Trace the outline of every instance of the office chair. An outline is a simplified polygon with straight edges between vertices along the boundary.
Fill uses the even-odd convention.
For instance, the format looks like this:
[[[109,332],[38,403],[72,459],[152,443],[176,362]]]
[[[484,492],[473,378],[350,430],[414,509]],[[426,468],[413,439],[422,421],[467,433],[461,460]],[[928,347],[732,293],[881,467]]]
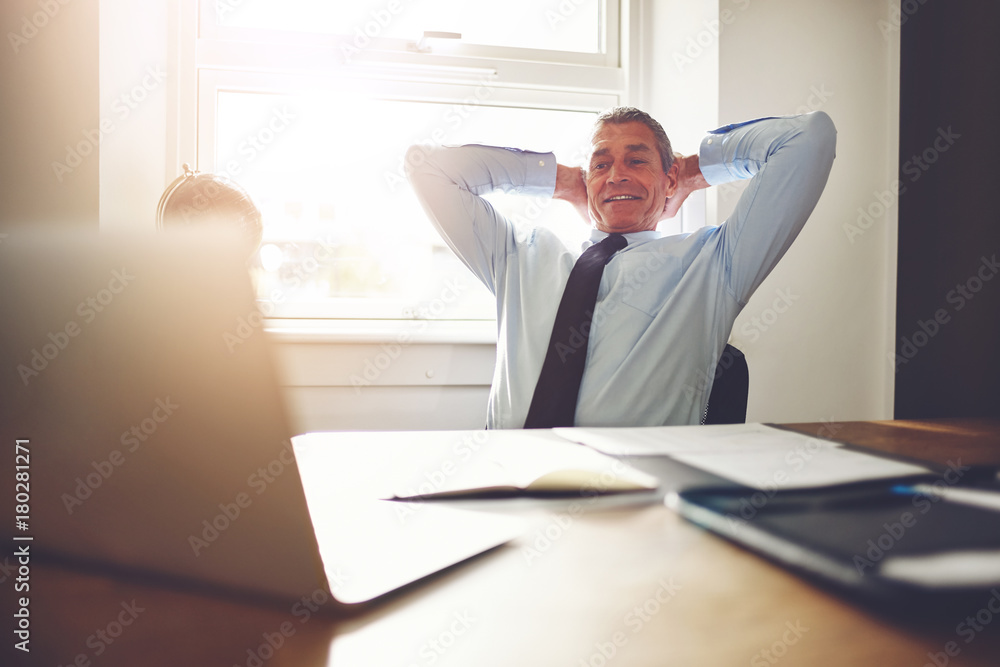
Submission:
[[[749,378],[746,360],[742,352],[727,343],[717,365],[715,378],[701,424],[726,424],[745,423],[746,417]]]

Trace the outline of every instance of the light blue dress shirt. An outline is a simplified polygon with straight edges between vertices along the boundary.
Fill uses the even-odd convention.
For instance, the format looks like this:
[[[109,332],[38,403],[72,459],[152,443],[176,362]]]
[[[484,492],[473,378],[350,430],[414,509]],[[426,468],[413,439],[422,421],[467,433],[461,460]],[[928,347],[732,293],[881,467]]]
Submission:
[[[758,120],[719,129],[702,139],[699,154],[700,169],[710,185],[751,178],[732,215],[722,225],[666,237],[655,231],[626,234],[628,245],[609,260],[601,280],[576,414],[577,426],[645,426],[699,423],[708,399],[716,366],[739,311],[789,247],[811,213],[825,185],[834,158],[836,133],[832,120],[822,111],[806,115]],[[452,249],[497,298],[497,361],[489,400],[487,424],[488,428],[522,428],[540,372],[559,302],[571,269],[584,248],[567,248],[549,229],[517,225],[497,212],[481,195],[496,190],[531,195],[553,195],[557,161],[553,154],[475,145],[437,148],[413,147],[407,159],[412,185],[432,222]],[[607,234],[594,229],[590,242],[600,241]]]

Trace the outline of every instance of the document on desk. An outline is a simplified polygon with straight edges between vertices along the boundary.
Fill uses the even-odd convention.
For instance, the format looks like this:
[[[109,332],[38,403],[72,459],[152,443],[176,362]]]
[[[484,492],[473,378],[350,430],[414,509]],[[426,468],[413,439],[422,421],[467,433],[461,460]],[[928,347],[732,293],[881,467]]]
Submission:
[[[437,483],[430,487],[425,484],[403,486],[391,498],[396,500],[525,495],[569,495],[615,493],[656,490],[658,479],[618,460],[588,448],[583,448],[547,431],[491,430],[476,432],[462,451],[468,455],[452,462],[435,477]]]
[[[736,424],[730,425],[630,428],[558,428],[555,433],[567,439],[611,455],[624,456],[662,455],[747,486],[760,489],[816,487],[867,480],[925,474],[928,468],[846,448],[839,443],[760,424]]]

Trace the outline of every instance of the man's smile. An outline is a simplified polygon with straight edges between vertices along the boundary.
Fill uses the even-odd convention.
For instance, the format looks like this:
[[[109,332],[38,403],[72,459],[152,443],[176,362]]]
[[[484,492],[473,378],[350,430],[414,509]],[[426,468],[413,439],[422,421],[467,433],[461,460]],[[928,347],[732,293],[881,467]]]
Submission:
[[[604,199],[604,203],[607,203],[615,201],[620,201],[641,200],[641,197],[634,195],[622,194],[620,195],[615,195],[611,197]]]

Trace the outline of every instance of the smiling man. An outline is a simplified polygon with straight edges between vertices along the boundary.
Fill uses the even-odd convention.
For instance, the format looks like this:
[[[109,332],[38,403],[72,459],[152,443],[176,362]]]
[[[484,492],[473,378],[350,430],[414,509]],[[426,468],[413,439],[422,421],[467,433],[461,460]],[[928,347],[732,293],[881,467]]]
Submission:
[[[497,358],[487,415],[488,428],[551,426],[642,426],[699,423],[711,389],[711,378],[739,311],[795,239],[822,193],[834,158],[836,130],[826,113],[758,120],[719,128],[703,138],[698,155],[676,157],[660,124],[640,110],[622,106],[601,114],[595,125],[589,162],[585,169],[560,165],[553,154],[483,146],[412,148],[407,160],[412,184],[426,212],[451,248],[497,298],[498,333]],[[544,195],[568,201],[594,224],[590,240],[581,248],[568,248],[546,227],[521,227],[501,215],[481,195],[497,189],[529,195]],[[674,216],[691,191],[739,179],[751,179],[732,215],[721,225],[667,237],[656,230],[659,220]],[[580,365],[571,383],[562,376],[575,364]]]

